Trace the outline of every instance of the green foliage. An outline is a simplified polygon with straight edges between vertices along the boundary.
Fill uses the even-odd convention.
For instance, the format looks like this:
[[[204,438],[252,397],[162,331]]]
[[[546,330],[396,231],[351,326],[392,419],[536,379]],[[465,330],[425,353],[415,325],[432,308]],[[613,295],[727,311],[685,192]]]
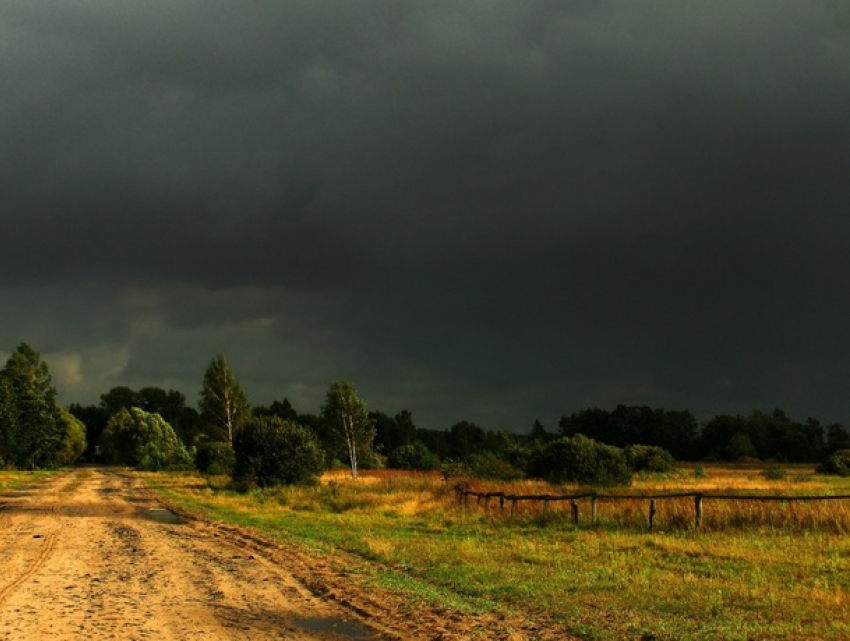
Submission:
[[[420,441],[407,445],[400,445],[390,452],[387,463],[388,467],[394,469],[417,470],[437,470],[440,466],[440,459],[433,453]]]
[[[529,462],[529,475],[555,482],[576,482],[584,484],[599,486],[630,485],[632,478],[623,449],[600,443],[583,435],[579,434],[572,437],[564,437],[546,444]]]
[[[369,416],[375,425],[375,437],[374,446],[376,450],[385,453],[391,453],[401,445],[412,445],[417,439],[417,429],[413,421],[412,414],[407,410],[403,410],[393,417],[379,411],[370,412]]]
[[[626,447],[624,451],[629,468],[634,472],[645,472],[664,473],[672,471],[676,466],[676,462],[671,453],[659,446],[631,445]]]
[[[582,434],[606,444],[622,447],[640,443],[662,447],[681,459],[685,459],[690,455],[697,434],[698,426],[696,419],[689,411],[669,411],[642,406],[628,406],[620,404],[612,412],[594,407],[561,419],[559,425],[562,434],[567,437]]]
[[[251,415],[250,407],[241,384],[235,376],[222,355],[217,355],[205,371],[199,406],[201,423],[209,440],[232,443],[235,435]]]
[[[230,443],[222,442],[206,442],[198,445],[195,458],[195,465],[200,472],[213,475],[232,475],[235,464],[235,454],[233,448]]]
[[[345,448],[352,475],[352,479],[356,480],[359,459],[367,457],[372,450],[375,437],[375,428],[364,401],[358,397],[354,384],[348,381],[337,381],[331,385],[326,395],[326,399],[321,411],[321,418],[327,428]]]
[[[86,434],[86,429],[85,425],[65,408],[60,408],[59,421],[63,424],[65,435],[60,449],[57,453],[57,463],[62,466],[68,466],[73,464],[85,451],[87,447]]]
[[[72,412],[84,421],[87,428],[89,441],[99,443],[100,436],[108,419],[122,409],[137,407],[149,413],[157,413],[172,426],[185,445],[189,445],[195,442],[198,435],[200,418],[196,409],[186,406],[186,398],[181,392],[172,389],[167,391],[158,387],[145,387],[137,392],[126,386],[112,387],[106,394],[101,395],[100,405],[91,407],[72,406]]]
[[[0,456],[6,465],[22,469],[54,467],[65,436],[65,425],[60,419],[60,411],[55,399],[56,393],[47,365],[33,348],[22,342],[8,359],[0,374],[1,385],[0,396],[0,431]]]
[[[233,475],[235,481],[246,486],[270,487],[284,485],[315,483],[323,471],[324,455],[313,433],[301,425],[275,417],[255,417],[248,421],[235,435],[233,445],[235,456]]]
[[[836,451],[824,462],[817,468],[818,473],[846,477],[850,476],[850,449],[843,449]]]
[[[170,468],[191,466],[193,458],[183,445],[170,425],[158,414],[152,414],[136,407],[128,409],[123,408],[109,420],[101,438],[101,443],[105,456],[109,462],[126,465],[142,470],[154,471]]]
[[[467,467],[474,478],[504,481],[515,481],[525,477],[525,475],[523,471],[515,467],[503,458],[492,452],[486,451],[472,454],[467,463]]]
[[[762,474],[766,479],[775,480],[782,480],[787,479],[788,473],[786,469],[776,464],[767,466],[762,472]]]

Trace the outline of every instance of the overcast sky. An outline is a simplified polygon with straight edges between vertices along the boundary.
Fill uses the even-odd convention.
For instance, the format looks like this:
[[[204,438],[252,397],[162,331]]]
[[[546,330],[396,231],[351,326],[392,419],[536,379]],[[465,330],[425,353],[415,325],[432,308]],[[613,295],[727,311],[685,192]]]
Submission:
[[[0,18],[0,357],[25,340],[46,357],[63,402],[94,403],[113,385],[175,387],[196,403],[204,369],[216,353],[224,354],[255,405],[286,397],[302,412],[317,412],[332,380],[352,379],[372,410],[411,411],[418,426],[443,429],[464,418],[489,428],[528,429],[536,417],[553,430],[559,417],[592,406],[612,408],[619,403],[692,410],[699,418],[780,407],[793,417],[850,423],[850,8],[846,0],[588,1],[148,0],[2,0]]]

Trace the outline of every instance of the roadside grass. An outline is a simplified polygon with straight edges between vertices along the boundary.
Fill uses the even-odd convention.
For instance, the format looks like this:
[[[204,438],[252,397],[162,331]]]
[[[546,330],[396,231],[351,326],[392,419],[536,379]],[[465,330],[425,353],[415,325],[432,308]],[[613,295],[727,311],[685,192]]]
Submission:
[[[599,525],[593,529],[586,520],[574,525],[566,503],[546,510],[529,505],[517,510],[513,519],[497,508],[459,507],[452,488],[437,475],[364,471],[356,484],[340,475],[327,475],[318,486],[282,488],[240,494],[230,489],[226,478],[205,478],[189,474],[140,474],[150,487],[172,501],[206,516],[260,529],[282,541],[329,554],[348,553],[376,565],[360,579],[406,595],[414,603],[426,603],[467,612],[513,612],[541,622],[556,621],[583,638],[734,639],[850,638],[850,539],[843,533],[850,530],[847,502],[769,503],[706,501],[704,528],[694,529],[692,499],[659,501],[656,531],[647,532],[647,501],[601,503]],[[766,479],[760,470],[717,466],[696,473],[689,468],[665,475],[639,477],[627,492],[639,493],[686,491],[788,495],[850,493],[850,481],[815,476],[809,468],[790,468],[784,479]],[[524,494],[566,493],[577,488],[554,488],[544,483],[526,481],[515,483],[475,483],[476,489]]]
[[[47,471],[43,470],[33,471],[22,471],[4,470],[0,472],[0,492],[13,490],[39,481],[49,477],[57,473],[57,471]]]

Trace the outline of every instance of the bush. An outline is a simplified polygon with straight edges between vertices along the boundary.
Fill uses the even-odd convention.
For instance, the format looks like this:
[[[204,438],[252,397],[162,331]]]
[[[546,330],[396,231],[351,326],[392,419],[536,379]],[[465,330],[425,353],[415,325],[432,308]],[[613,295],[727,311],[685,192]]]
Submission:
[[[626,447],[624,452],[628,466],[634,472],[645,472],[664,473],[672,471],[676,466],[676,462],[671,453],[658,446],[630,445]]]
[[[817,467],[817,472],[823,474],[836,475],[844,477],[850,476],[850,449],[842,449],[835,452],[830,456],[828,460]]]
[[[778,465],[773,464],[768,466],[762,471],[762,475],[767,479],[774,480],[782,480],[786,479],[788,475],[786,469]]]
[[[514,481],[523,478],[525,475],[523,471],[516,468],[493,452],[485,451],[486,452],[476,453],[470,456],[467,466],[471,475],[477,478],[482,479],[505,481]]]
[[[565,482],[574,482],[599,486],[631,485],[631,472],[628,466],[624,452],[619,448],[600,443],[583,435],[579,434],[572,437],[564,437],[545,445],[529,462],[529,475],[556,483]]]
[[[308,429],[296,423],[275,417],[256,417],[249,420],[235,435],[233,445],[235,460],[233,471],[234,482],[249,486],[270,487],[280,485],[316,483],[323,470],[324,455],[313,433]]]
[[[235,464],[235,456],[233,448],[228,442],[207,442],[198,446],[195,459],[195,463],[198,470],[204,474],[217,475],[231,475]]]
[[[440,461],[438,457],[428,449],[426,445],[419,441],[412,443],[414,444],[397,446],[390,454],[387,461],[387,466],[392,469],[415,470],[423,470],[427,471],[440,469]]]

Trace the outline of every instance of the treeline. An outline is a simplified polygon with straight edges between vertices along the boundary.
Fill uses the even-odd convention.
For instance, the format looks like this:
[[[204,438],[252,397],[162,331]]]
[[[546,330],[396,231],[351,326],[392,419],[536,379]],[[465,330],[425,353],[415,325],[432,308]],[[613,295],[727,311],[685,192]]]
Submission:
[[[840,424],[823,425],[812,417],[801,423],[792,420],[779,410],[768,413],[756,410],[748,416],[718,416],[701,426],[689,411],[671,411],[643,406],[618,405],[612,410],[593,408],[562,417],[553,432],[537,421],[524,433],[487,429],[465,420],[441,430],[419,428],[408,409],[391,415],[381,411],[369,411],[366,431],[374,435],[360,444],[357,464],[361,469],[390,468],[432,470],[447,466],[495,469],[504,476],[528,473],[528,462],[540,446],[561,438],[583,435],[597,442],[621,448],[636,445],[655,446],[668,452],[677,460],[708,461],[735,461],[746,458],[788,462],[817,462],[826,460],[835,450],[850,449],[850,433]],[[300,413],[286,397],[264,406],[249,406],[234,376],[229,384],[238,386],[240,402],[231,404],[234,416],[217,421],[212,401],[202,401],[198,409],[188,405],[184,394],[149,386],[138,391],[119,386],[102,395],[100,404],[91,406],[71,405],[71,412],[86,425],[90,448],[86,454],[91,457],[110,418],[122,409],[137,408],[160,415],[170,425],[186,448],[199,450],[202,466],[209,457],[208,443],[232,442],[226,435],[250,419],[274,419],[303,426],[316,438],[326,467],[352,464],[344,438],[320,414]],[[222,358],[216,366],[231,374]]]
[[[641,406],[618,405],[614,410],[590,409],[560,418],[559,426],[562,436],[582,434],[607,444],[623,447],[632,444],[654,445],[668,450],[679,460],[706,460],[735,461],[745,457],[786,462],[817,462],[826,459],[835,451],[850,448],[850,434],[842,425],[835,423],[824,426],[817,419],[809,418],[802,423],[791,420],[783,411],[776,409],[771,413],[755,410],[748,416],[719,415],[700,427],[691,412],[669,411]]]
[[[310,475],[335,466],[348,466],[356,479],[358,469],[384,467],[427,470],[462,471],[502,478],[541,474],[541,461],[566,447],[589,447],[579,436],[603,446],[625,450],[643,445],[677,460],[710,460],[733,461],[746,457],[787,462],[824,462],[835,452],[850,449],[850,433],[840,424],[822,425],[817,419],[796,422],[779,410],[768,413],[756,410],[748,416],[718,416],[701,426],[690,412],[621,405],[611,410],[591,408],[561,418],[554,432],[537,421],[523,433],[487,429],[465,420],[441,430],[419,428],[408,409],[392,415],[381,411],[369,411],[350,382],[332,382],[319,413],[301,413],[285,397],[266,406],[252,406],[243,387],[221,354],[212,359],[200,382],[199,403],[190,404],[183,393],[174,389],[114,387],[101,395],[99,404],[59,406],[46,363],[32,347],[22,342],[0,372],[0,465],[25,469],[71,464],[77,457],[152,469],[196,466],[203,470],[235,472],[247,481],[262,481],[263,455],[284,442],[312,461]],[[291,453],[277,455],[280,460],[294,458]]]

